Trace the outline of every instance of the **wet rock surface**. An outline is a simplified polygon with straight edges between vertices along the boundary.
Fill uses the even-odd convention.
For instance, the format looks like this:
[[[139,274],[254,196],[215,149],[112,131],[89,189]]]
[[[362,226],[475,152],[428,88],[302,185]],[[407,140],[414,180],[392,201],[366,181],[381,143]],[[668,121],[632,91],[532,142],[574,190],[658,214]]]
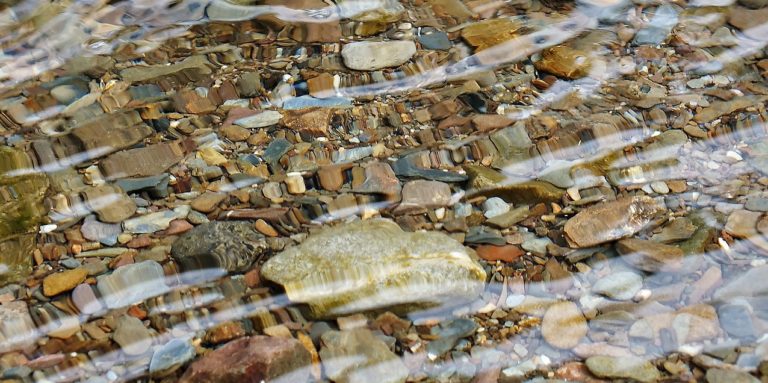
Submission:
[[[0,2],[0,199],[0,380],[17,382],[248,381],[385,382],[691,381],[732,382],[766,380],[768,185],[766,0],[697,0],[686,3],[438,0],[413,1],[231,0],[221,1]]]

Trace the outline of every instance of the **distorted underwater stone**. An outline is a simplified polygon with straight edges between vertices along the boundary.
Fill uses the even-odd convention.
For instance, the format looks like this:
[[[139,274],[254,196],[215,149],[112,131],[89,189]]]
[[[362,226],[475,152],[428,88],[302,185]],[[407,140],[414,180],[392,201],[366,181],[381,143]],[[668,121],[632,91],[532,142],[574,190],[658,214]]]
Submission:
[[[325,229],[308,237],[302,244],[285,250],[267,261],[262,268],[262,274],[267,279],[281,284],[292,301],[307,303],[315,317],[331,317],[350,313],[396,306],[407,308],[437,305],[475,298],[483,290],[486,274],[475,258],[474,252],[443,233],[433,232],[404,232],[394,221],[375,219],[344,224]]]

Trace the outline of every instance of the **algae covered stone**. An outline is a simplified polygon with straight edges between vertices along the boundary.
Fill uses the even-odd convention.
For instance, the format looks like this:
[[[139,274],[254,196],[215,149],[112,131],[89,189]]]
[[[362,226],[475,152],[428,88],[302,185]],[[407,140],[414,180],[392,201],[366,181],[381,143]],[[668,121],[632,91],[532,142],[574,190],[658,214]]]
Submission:
[[[309,237],[300,245],[283,251],[266,262],[262,269],[263,276],[267,279],[283,285],[289,298],[295,302],[307,303],[315,316],[325,317],[395,306],[402,308],[432,306],[475,298],[483,290],[486,273],[476,261],[474,252],[443,233],[433,232],[404,232],[391,220],[377,219],[344,224],[325,229]]]

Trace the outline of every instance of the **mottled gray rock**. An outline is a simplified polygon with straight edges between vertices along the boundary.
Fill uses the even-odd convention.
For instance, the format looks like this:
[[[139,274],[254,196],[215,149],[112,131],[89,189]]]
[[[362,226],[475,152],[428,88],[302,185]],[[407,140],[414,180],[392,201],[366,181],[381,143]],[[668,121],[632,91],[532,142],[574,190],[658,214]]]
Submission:
[[[182,272],[189,273],[182,278],[193,278],[206,277],[193,272],[198,271],[214,274],[229,272],[243,272],[248,270],[264,253],[268,247],[265,237],[254,229],[251,223],[243,222],[229,222],[215,221],[200,225],[181,236],[172,246],[171,254],[178,264]]]
[[[310,236],[300,245],[286,250],[268,260],[261,269],[264,277],[285,287],[288,296],[292,301],[308,303],[314,315],[324,317],[391,306],[436,305],[463,299],[472,299],[482,292],[485,279],[485,271],[474,259],[474,252],[441,232],[403,232],[396,223],[381,218],[344,224],[325,229]]]

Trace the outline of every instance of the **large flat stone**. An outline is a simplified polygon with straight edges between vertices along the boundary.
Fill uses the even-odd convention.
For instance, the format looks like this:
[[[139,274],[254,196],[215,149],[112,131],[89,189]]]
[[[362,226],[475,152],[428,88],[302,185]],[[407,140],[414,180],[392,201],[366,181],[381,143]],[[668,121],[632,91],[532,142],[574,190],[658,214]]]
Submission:
[[[378,219],[344,224],[323,230],[311,236],[300,245],[286,250],[267,261],[262,268],[262,273],[265,278],[283,285],[289,298],[295,302],[308,303],[314,316],[327,317],[393,306],[408,308],[415,306],[431,306],[474,298],[482,291],[486,275],[484,270],[474,259],[474,251],[444,234],[436,232],[423,232],[411,233],[403,232],[398,225],[388,220]]]

